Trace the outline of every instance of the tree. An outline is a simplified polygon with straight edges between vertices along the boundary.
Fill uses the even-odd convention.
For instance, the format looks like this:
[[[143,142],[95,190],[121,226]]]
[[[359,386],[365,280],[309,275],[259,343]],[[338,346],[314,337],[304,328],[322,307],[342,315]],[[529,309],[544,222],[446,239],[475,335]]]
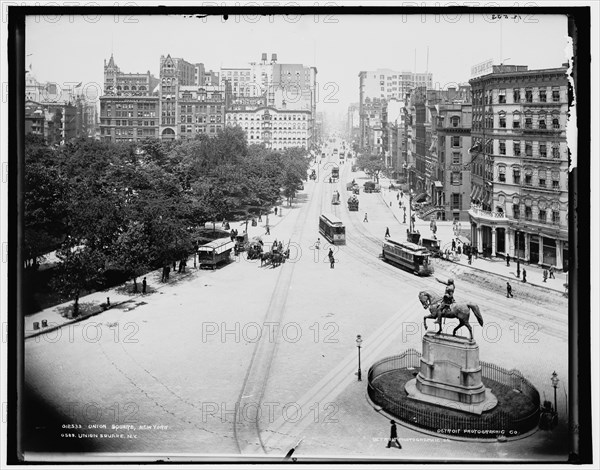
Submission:
[[[58,268],[58,276],[52,280],[52,284],[57,291],[68,298],[74,301],[73,311],[72,313],[73,317],[79,316],[79,299],[82,292],[91,289],[96,289],[101,287],[104,276],[105,258],[101,252],[83,245],[76,244],[75,240],[69,238],[61,248],[57,252],[57,256],[60,261]]]
[[[134,282],[133,293],[138,293],[137,277],[151,269],[155,261],[151,257],[152,252],[150,249],[151,242],[150,235],[143,222],[137,221],[130,221],[126,229],[117,238],[112,246],[109,261],[110,265],[126,273]]]

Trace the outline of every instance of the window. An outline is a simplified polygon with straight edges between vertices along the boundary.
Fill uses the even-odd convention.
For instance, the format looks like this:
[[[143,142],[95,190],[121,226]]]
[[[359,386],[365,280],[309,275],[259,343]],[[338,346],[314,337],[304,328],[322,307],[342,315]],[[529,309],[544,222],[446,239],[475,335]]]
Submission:
[[[525,142],[525,155],[529,157],[533,156],[532,155],[532,142]]]
[[[532,120],[531,116],[526,116],[525,119],[524,128],[527,129],[532,129]]]
[[[500,155],[506,155],[506,145],[505,141],[500,141],[499,146],[499,151]]]
[[[513,155],[516,156],[520,156],[521,154],[521,145],[520,141],[514,141],[513,144]]]
[[[461,153],[457,152],[453,152],[452,155],[452,163],[455,164],[461,164],[462,160],[461,155]]]
[[[459,209],[460,207],[460,196],[462,196],[458,193],[452,193],[451,196],[451,208],[454,209]]]
[[[547,214],[545,209],[539,209],[538,214],[538,218],[539,222],[544,223],[546,223],[547,219]]]
[[[559,89],[555,88],[553,88],[552,91],[552,101],[555,102],[559,102],[560,100],[560,93]]]
[[[516,103],[520,102],[521,98],[520,88],[515,88],[513,91],[513,101]]]
[[[541,102],[545,102],[547,101],[546,90],[545,88],[540,88],[539,91],[539,101]]]
[[[525,177],[525,185],[530,186],[532,185],[532,175],[530,174],[526,174]]]
[[[451,175],[451,184],[454,185],[460,185],[462,182],[462,173],[460,172],[452,172]]]
[[[533,101],[533,92],[531,88],[529,88],[525,90],[525,101],[528,103],[532,103]]]
[[[552,214],[552,223],[557,224],[561,223],[560,222],[560,214],[558,211],[554,211],[553,209]]]
[[[520,119],[521,117],[519,112],[515,112],[514,114],[513,112],[513,128],[516,129],[520,128]]]
[[[525,219],[529,221],[533,220],[532,219],[532,209],[530,206],[526,206],[525,209]]]
[[[514,204],[513,202],[513,216],[515,219],[519,219],[520,217],[520,208],[518,204]]]
[[[502,182],[506,182],[506,167],[502,166],[499,166],[498,181]]]
[[[459,147],[460,145],[460,137],[458,136],[453,136],[451,137],[452,147]]]
[[[456,117],[452,117],[451,120],[452,127],[458,127],[460,120],[460,118],[455,116]]]
[[[552,121],[552,126],[554,130],[560,129],[560,124],[559,119],[557,116],[553,116]]]
[[[546,171],[544,170],[539,170],[538,173],[538,178],[539,186],[543,188],[547,187],[546,186]]]
[[[558,143],[554,143],[552,149],[552,157],[557,159],[560,158],[560,148]]]
[[[504,89],[500,89],[498,99],[499,97],[499,103],[506,103],[506,90]]]
[[[516,184],[520,184],[520,169],[513,169],[513,183]]]
[[[499,119],[499,124],[500,128],[506,128],[506,117],[502,115],[501,115]]]
[[[545,143],[540,143],[539,146],[539,156],[543,158],[545,158],[547,155],[547,147]]]

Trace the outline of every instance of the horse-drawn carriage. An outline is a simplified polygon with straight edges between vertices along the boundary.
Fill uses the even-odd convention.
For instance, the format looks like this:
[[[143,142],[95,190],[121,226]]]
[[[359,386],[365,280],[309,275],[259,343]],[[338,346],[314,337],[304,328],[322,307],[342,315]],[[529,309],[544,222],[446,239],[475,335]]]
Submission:
[[[247,259],[252,260],[256,259],[260,259],[260,257],[263,252],[263,244],[261,238],[255,237],[248,243],[247,252]]]
[[[317,170],[313,169],[312,168],[311,173],[309,177],[312,180],[316,180],[317,178],[316,171]]]
[[[282,242],[274,242],[272,246],[270,251],[264,252],[259,255],[261,262],[260,266],[271,265],[271,267],[276,267],[280,265],[286,261],[289,257],[290,250],[288,248],[284,250]]]
[[[358,211],[359,209],[359,201],[356,195],[352,195],[348,200],[347,202],[349,211]]]
[[[340,203],[340,195],[338,191],[336,189],[333,193],[332,200],[332,204],[335,205],[339,205]]]

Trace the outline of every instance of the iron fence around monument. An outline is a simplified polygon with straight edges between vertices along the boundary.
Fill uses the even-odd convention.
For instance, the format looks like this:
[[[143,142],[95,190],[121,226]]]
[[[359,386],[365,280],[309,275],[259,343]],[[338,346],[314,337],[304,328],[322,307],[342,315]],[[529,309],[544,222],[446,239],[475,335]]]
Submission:
[[[435,406],[427,405],[413,400],[406,395],[398,397],[391,396],[376,384],[378,378],[387,373],[404,369],[408,372],[411,368],[420,370],[421,353],[413,349],[409,349],[402,354],[385,358],[372,365],[368,372],[368,394],[373,403],[378,405],[401,421],[409,423],[415,426],[446,435],[477,438],[496,438],[499,434],[508,437],[520,435],[535,428],[539,422],[539,409],[540,400],[539,393],[531,383],[517,370],[508,370],[494,364],[480,361],[482,377],[502,384],[528,397],[533,404],[532,411],[523,415],[515,416],[499,408],[477,415],[463,413],[457,408],[456,412]]]

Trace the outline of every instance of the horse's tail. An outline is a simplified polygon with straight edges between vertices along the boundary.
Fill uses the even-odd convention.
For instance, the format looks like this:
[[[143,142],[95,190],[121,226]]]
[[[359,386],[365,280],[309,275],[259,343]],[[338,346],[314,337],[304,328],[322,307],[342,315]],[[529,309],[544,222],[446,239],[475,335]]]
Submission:
[[[467,305],[474,313],[481,327],[484,323],[481,313],[477,304],[467,304]]]

